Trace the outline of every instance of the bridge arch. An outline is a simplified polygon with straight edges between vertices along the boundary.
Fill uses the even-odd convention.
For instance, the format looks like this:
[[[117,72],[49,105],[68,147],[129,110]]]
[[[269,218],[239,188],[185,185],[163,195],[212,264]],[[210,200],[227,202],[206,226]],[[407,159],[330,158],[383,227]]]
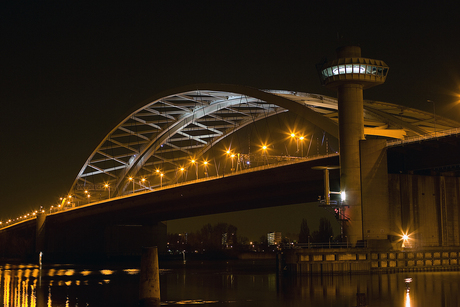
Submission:
[[[299,116],[333,136],[338,138],[337,111],[337,100],[328,96],[288,91],[263,90],[239,85],[213,84],[195,84],[169,90],[157,94],[131,113],[109,132],[89,157],[78,174],[69,192],[76,195],[87,189],[101,189],[104,182],[110,185],[112,196],[125,194],[130,183],[129,177],[134,178],[141,170],[152,174],[161,164],[163,173],[174,173],[192,157],[199,158],[216,144],[241,128],[265,118],[289,111],[294,112]],[[444,126],[448,128],[459,124],[448,120],[434,117],[429,113],[387,103],[372,101],[364,101],[365,119],[365,134],[401,139],[407,136],[430,133],[433,119],[439,130]]]

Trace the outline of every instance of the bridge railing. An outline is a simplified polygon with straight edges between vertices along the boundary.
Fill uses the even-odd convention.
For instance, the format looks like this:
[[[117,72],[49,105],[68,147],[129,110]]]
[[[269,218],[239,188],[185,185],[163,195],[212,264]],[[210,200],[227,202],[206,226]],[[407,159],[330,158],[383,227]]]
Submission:
[[[401,140],[399,139],[387,141],[387,147],[396,146],[411,143],[418,142],[429,139],[433,139],[451,135],[460,134],[460,128],[453,128],[453,129],[438,131],[430,133],[424,135],[420,135],[406,138],[407,139]]]
[[[299,248],[306,249],[310,248],[313,249],[344,248],[349,248],[353,247],[351,243],[347,242],[332,242],[332,240],[329,244],[329,242],[315,243],[299,243],[292,245],[287,245],[283,248],[291,249],[289,248]],[[363,242],[358,242],[358,243],[355,247],[359,248],[363,248],[367,247],[367,242],[365,241],[361,241]]]
[[[144,190],[115,197],[111,197],[111,198],[83,204],[75,204],[75,206],[63,207],[60,208],[52,206],[49,210],[49,214],[56,214],[88,206],[92,206],[109,201],[136,196],[138,195],[175,188],[181,186],[199,183],[202,182],[219,179],[226,177],[239,175],[288,165],[331,157],[340,155],[337,153],[331,153],[331,154],[312,156],[314,157],[305,157],[293,159],[286,161],[280,161],[260,166],[253,167],[233,172],[201,178],[173,184],[168,184],[161,187],[151,188],[147,188]],[[11,226],[17,224],[36,218],[35,213],[29,215],[7,220],[8,221],[0,221],[0,229],[6,228]]]
[[[180,186],[198,183],[207,181],[212,180],[220,179],[226,177],[232,176],[254,172],[263,170],[270,169],[282,166],[290,165],[302,162],[310,161],[329,157],[338,156],[340,153],[334,153],[330,154],[310,157],[299,158],[294,160],[285,161],[281,161],[260,166],[243,169],[242,170],[228,173],[224,173],[221,175],[217,175],[191,180],[186,181],[178,183],[165,185],[162,187],[157,187],[150,190],[133,193],[135,194],[152,192],[162,190],[174,188]],[[132,193],[128,195],[133,195]]]

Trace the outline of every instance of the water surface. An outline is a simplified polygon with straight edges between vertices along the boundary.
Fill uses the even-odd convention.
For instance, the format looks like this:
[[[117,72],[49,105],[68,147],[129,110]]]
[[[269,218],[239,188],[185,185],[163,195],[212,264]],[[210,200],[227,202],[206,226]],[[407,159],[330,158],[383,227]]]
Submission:
[[[392,306],[410,307],[460,306],[460,300],[458,299],[460,272],[429,272],[311,277],[305,276],[278,277],[272,261],[247,261],[165,262],[160,264],[161,301],[163,306],[190,306],[195,305],[218,306],[338,306],[357,306],[357,293],[363,293],[369,307]],[[0,298],[4,306],[130,306],[138,306],[139,269],[135,266],[100,266],[46,265],[41,271],[38,266],[25,264],[17,265],[4,264],[0,266],[0,277],[1,287]],[[406,291],[405,277],[413,277],[409,292]]]

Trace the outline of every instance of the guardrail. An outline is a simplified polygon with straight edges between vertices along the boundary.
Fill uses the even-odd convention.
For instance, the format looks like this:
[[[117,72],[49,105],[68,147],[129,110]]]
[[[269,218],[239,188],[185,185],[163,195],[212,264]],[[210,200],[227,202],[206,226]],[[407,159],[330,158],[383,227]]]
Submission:
[[[97,201],[84,204],[78,204],[74,206],[67,206],[63,208],[53,207],[49,209],[49,214],[58,214],[85,207],[92,206],[114,200],[132,197],[148,193],[152,193],[182,186],[204,182],[223,178],[233,176],[279,167],[309,161],[316,160],[340,155],[338,153],[332,153],[332,154],[313,156],[314,157],[292,158],[288,161],[281,161],[264,165],[241,170],[236,172],[226,173],[219,175],[211,176],[179,183],[164,185],[163,187],[151,188],[150,189],[146,187],[146,189],[138,192],[132,193]],[[4,222],[0,221],[0,229],[4,229],[23,222],[36,218],[35,216],[29,216],[25,218],[20,217],[15,219],[9,219],[8,222]]]
[[[417,142],[424,141],[422,140],[434,139],[451,135],[460,134],[460,128],[454,128],[448,130],[438,131],[430,133],[424,135],[420,135],[412,137],[402,140],[395,140],[387,141],[387,147],[397,146],[400,145]]]

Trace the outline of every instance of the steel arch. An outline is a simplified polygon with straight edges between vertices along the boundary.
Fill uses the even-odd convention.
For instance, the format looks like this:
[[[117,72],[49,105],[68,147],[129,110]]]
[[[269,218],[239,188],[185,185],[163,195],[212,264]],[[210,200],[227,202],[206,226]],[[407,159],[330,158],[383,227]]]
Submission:
[[[163,165],[165,170],[172,172],[185,160],[203,155],[214,145],[239,129],[261,119],[288,111],[292,111],[337,138],[338,128],[337,100],[328,96],[295,92],[262,90],[238,85],[212,84],[199,84],[174,89],[157,94],[139,108],[134,111],[110,131],[86,161],[70,189],[71,193],[109,181],[115,195],[122,195],[129,184],[126,180],[127,176],[135,176],[142,168],[147,172],[153,172],[156,166]],[[433,121],[439,130],[460,126],[460,124],[437,116],[436,119],[429,113],[387,103],[372,101],[364,101],[365,135],[377,135],[392,138],[401,138],[429,133],[433,128]]]

